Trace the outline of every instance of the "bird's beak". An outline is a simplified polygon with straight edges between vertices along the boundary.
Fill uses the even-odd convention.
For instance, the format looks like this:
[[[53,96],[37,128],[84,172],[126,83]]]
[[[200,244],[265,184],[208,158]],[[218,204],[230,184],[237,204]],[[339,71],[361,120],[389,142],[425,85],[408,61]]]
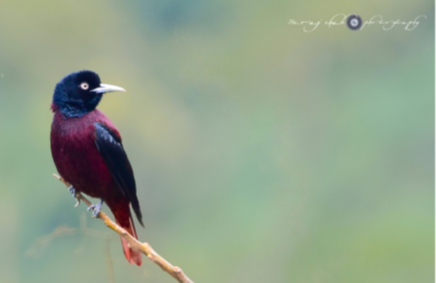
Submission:
[[[126,90],[118,86],[107,84],[100,83],[100,87],[99,87],[92,90],[90,91],[93,92],[101,94],[109,92],[113,92],[120,91],[125,92]]]

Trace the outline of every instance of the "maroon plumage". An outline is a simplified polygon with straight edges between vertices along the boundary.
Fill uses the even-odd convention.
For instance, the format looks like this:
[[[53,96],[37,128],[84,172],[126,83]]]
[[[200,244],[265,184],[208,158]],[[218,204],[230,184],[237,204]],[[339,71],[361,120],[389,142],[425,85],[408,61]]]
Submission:
[[[100,111],[95,108],[100,100],[102,93],[122,89],[102,84],[95,73],[88,71],[83,71],[66,76],[56,87],[52,107],[54,114],[51,131],[51,149],[54,162],[60,175],[74,187],[76,191],[82,192],[90,196],[104,200],[113,213],[117,223],[137,239],[137,235],[130,211],[130,203],[142,226],[142,217],[136,193],[136,187],[132,168],[122,145],[120,134],[111,121]],[[130,263],[141,265],[141,254],[130,249],[126,241],[121,238],[125,256]],[[96,104],[93,108],[89,103]]]

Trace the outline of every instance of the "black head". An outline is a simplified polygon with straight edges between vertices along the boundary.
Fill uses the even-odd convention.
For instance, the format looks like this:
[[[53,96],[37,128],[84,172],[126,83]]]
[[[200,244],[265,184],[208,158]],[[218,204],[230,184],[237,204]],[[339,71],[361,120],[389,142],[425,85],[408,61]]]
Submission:
[[[126,91],[120,87],[104,84],[102,84],[98,75],[91,71],[86,70],[72,73],[63,78],[56,86],[53,97],[52,110],[59,109],[65,117],[80,117],[94,110],[100,101],[104,93],[114,91]]]

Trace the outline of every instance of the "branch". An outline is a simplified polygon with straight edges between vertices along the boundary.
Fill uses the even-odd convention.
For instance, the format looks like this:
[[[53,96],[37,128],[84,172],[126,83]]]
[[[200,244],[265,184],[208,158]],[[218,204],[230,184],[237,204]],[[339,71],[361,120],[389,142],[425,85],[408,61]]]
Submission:
[[[131,235],[125,230],[112,221],[105,213],[100,211],[97,216],[99,218],[110,228],[116,232],[122,237],[128,241],[129,247],[146,255],[151,261],[155,263],[159,266],[166,272],[176,279],[179,283],[195,283],[185,275],[181,268],[174,266],[167,261],[165,259],[155,252],[153,248],[147,243],[142,243],[135,238]],[[93,204],[79,192],[76,195],[77,202],[76,206],[82,201],[89,207]],[[55,174],[52,175],[68,187],[71,185],[59,176]]]

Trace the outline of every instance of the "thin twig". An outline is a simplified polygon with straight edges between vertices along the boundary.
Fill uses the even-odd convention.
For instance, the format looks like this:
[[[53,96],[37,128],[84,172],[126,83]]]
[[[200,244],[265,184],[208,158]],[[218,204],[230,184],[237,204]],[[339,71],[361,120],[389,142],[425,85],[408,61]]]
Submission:
[[[106,237],[105,249],[106,251],[106,260],[108,271],[108,277],[109,283],[115,283],[115,277],[114,273],[113,264],[110,252],[110,237]]]
[[[84,226],[77,228],[72,228],[65,225],[60,225],[53,230],[53,232],[37,239],[33,244],[25,253],[29,256],[37,256],[38,250],[44,248],[51,242],[55,239],[60,237],[78,235],[82,234],[83,235],[90,236],[102,239],[108,238],[108,236],[97,230],[91,229]]]
[[[181,268],[174,266],[167,261],[165,259],[155,252],[153,248],[147,243],[143,243],[139,241],[131,235],[125,230],[112,221],[104,212],[100,211],[97,216],[99,218],[110,228],[116,232],[122,237],[127,240],[130,248],[134,250],[138,251],[146,255],[151,261],[155,263],[179,282],[182,283],[195,283],[185,275]],[[78,202],[82,201],[89,207],[93,204],[79,192],[76,195]],[[54,173],[53,176],[63,183],[68,187],[70,187],[70,184]]]

